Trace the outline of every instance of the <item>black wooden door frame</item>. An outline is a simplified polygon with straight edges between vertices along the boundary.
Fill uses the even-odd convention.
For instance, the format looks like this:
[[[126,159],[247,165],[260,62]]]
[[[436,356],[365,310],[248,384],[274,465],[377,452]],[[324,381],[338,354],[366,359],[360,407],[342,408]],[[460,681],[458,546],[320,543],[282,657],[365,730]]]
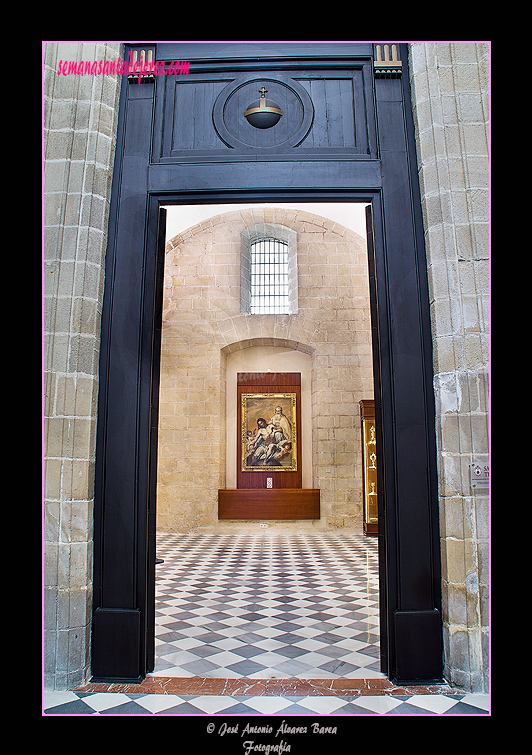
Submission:
[[[125,145],[124,128],[119,132],[111,207],[102,328],[95,495],[95,556],[92,661],[93,679],[139,681],[153,668],[154,616],[155,506],[157,407],[164,243],[161,207],[172,204],[208,204],[270,202],[365,202],[371,205],[368,221],[368,251],[372,320],[380,501],[379,565],[381,593],[381,669],[398,684],[442,680],[442,629],[432,356],[427,276],[411,114],[405,107],[406,150],[408,154],[408,180],[399,193],[394,170],[395,153],[381,153],[382,186],[366,188],[230,188],[182,190],[132,185],[121,193],[128,158],[144,171],[141,147],[130,159]],[[123,256],[130,222],[145,230],[140,240],[132,238],[130,258]],[[391,251],[393,233],[407,240]],[[408,77],[405,71],[402,85],[408,101]],[[147,141],[151,135],[138,133],[134,139]],[[149,114],[148,97],[140,105]],[[124,119],[124,90],[121,111]]]

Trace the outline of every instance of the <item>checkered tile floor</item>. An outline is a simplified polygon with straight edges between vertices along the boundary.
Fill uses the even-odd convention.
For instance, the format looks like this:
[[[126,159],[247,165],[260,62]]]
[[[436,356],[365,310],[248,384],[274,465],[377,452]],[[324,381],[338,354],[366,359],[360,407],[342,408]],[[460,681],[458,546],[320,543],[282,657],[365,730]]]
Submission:
[[[402,690],[387,694],[314,691],[309,694],[280,693],[251,694],[230,693],[182,694],[183,685],[205,680],[221,690],[241,679],[264,680],[259,684],[291,685],[282,679],[314,680],[314,686],[329,679],[348,686],[381,685],[385,679],[379,668],[379,635],[377,539],[348,534],[287,534],[270,532],[255,534],[241,532],[225,534],[158,535],[157,555],[165,562],[157,566],[156,607],[156,663],[151,683],[177,684],[178,694],[151,694],[133,689],[110,691],[77,691],[45,693],[43,707],[45,715],[104,715],[267,716],[431,715],[482,715],[489,712],[488,696],[461,694],[442,686],[442,694],[401,694]],[[313,682],[297,682],[308,687]]]
[[[382,678],[379,663],[378,557],[376,540],[354,535],[327,534],[314,535],[247,534],[159,536],[157,554],[165,562],[157,567],[156,632],[156,675],[185,677],[254,678]]]
[[[489,710],[488,696],[468,694],[456,695],[378,695],[337,697],[333,696],[286,696],[282,697],[262,696],[194,696],[186,695],[98,693],[51,692],[44,695],[44,711],[46,715],[123,715],[244,716],[302,716],[397,715],[487,715]]]

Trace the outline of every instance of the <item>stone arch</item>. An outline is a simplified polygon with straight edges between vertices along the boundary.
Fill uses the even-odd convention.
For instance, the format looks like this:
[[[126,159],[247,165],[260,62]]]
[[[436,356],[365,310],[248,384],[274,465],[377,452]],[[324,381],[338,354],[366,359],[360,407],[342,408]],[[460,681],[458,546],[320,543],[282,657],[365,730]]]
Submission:
[[[246,339],[228,344],[220,349],[225,356],[237,351],[257,346],[276,346],[306,353],[312,356],[315,354],[316,349],[311,345],[288,339],[271,337],[272,338],[265,337],[263,338],[254,338]]]
[[[343,237],[347,241],[363,241],[362,237],[351,229],[331,219],[314,212],[286,207],[279,205],[247,207],[218,214],[192,225],[175,235],[167,241],[166,250],[176,246],[187,239],[201,232],[223,224],[234,223],[243,223],[244,228],[248,229],[248,233],[255,232],[259,235],[266,233],[273,229],[284,229],[283,234],[298,230],[298,224],[307,224],[314,227],[299,227],[300,231],[313,233],[318,232],[331,232]]]

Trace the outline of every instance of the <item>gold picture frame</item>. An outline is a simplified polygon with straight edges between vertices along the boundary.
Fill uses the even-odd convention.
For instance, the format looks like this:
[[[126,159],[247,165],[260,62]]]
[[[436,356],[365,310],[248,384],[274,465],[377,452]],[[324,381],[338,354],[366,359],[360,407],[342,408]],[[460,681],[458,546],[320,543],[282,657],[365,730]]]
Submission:
[[[270,469],[275,472],[290,471],[297,471],[298,457],[297,416],[296,393],[246,393],[241,395],[241,471],[246,472],[255,472]]]

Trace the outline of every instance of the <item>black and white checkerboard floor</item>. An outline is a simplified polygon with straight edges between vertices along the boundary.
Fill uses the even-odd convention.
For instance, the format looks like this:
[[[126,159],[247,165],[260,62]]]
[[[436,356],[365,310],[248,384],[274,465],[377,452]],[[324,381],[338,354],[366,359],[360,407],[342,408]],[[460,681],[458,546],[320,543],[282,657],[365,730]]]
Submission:
[[[157,566],[156,603],[156,663],[152,677],[221,680],[251,679],[264,680],[386,679],[379,669],[378,559],[376,539],[353,534],[335,533],[290,534],[272,530],[261,533],[239,531],[226,534],[158,534],[157,556],[164,562]],[[306,695],[154,694],[127,692],[60,692],[44,694],[45,714],[172,715],[287,715],[475,715],[488,712],[487,696],[450,693],[446,687],[446,693],[425,695],[331,694]]]
[[[48,692],[44,694],[44,714],[49,715],[108,715],[112,716],[135,715],[228,716],[253,717],[261,715],[287,717],[377,715],[489,715],[488,696],[471,694],[413,695],[389,695],[301,696],[287,695],[281,696],[182,695],[115,693]]]
[[[379,624],[377,542],[360,536],[310,535],[229,535],[160,536],[157,553],[165,562],[157,567],[156,656],[155,674],[182,677],[193,676],[231,678],[382,678],[379,667]]]

